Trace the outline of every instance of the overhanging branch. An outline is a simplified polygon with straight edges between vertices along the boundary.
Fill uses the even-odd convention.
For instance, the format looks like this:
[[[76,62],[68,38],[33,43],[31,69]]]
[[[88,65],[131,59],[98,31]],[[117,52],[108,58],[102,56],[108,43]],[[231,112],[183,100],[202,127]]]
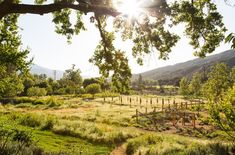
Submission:
[[[120,13],[112,8],[99,5],[91,5],[81,4],[63,3],[57,3],[41,5],[20,4],[10,3],[6,3],[6,1],[5,1],[0,4],[0,19],[9,14],[16,13],[23,14],[27,13],[32,14],[37,14],[41,15],[49,13],[56,11],[60,11],[60,10],[68,8],[71,9],[78,10],[82,12],[87,13],[92,12],[101,14],[105,15],[116,16],[120,14]]]

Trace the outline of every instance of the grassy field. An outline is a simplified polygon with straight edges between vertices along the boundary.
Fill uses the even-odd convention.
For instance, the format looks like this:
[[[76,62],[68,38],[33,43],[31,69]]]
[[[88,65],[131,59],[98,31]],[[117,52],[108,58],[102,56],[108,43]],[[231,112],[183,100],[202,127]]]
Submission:
[[[58,154],[63,152],[65,154],[115,154],[119,155],[126,154],[199,154],[227,154],[231,153],[232,143],[225,134],[211,127],[207,120],[206,112],[202,112],[200,119],[208,124],[203,127],[198,125],[195,129],[190,126],[187,127],[173,126],[168,123],[153,130],[147,127],[152,124],[140,117],[142,124],[136,122],[135,114],[137,110],[145,112],[145,110],[152,111],[155,106],[155,110],[161,110],[162,104],[161,102],[163,97],[149,96],[126,96],[121,99],[117,97],[115,98],[99,98],[92,100],[69,96],[55,96],[53,97],[31,98],[18,98],[17,103],[11,104],[5,104],[0,106],[0,123],[5,128],[17,129],[29,132],[36,146],[48,153],[53,153]],[[180,103],[186,101],[178,97],[165,97],[165,104],[173,104],[173,100]],[[193,106],[189,110],[194,111]],[[140,104],[141,97],[141,106]]]

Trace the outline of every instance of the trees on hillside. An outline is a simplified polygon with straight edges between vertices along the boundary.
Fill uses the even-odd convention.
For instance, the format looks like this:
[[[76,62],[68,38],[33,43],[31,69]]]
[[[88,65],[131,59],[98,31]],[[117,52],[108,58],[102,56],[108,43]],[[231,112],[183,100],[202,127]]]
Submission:
[[[0,0],[0,17],[1,23],[6,23],[7,33],[0,38],[6,38],[13,34],[17,34],[17,20],[18,14],[22,14],[29,13],[42,15],[46,13],[52,13],[56,31],[58,33],[66,36],[70,40],[72,36],[78,34],[85,29],[83,15],[91,19],[91,23],[95,24],[100,33],[101,39],[90,61],[97,65],[102,75],[107,78],[112,75],[113,83],[117,91],[125,91],[129,89],[129,85],[131,74],[128,64],[128,60],[124,52],[116,48],[113,43],[118,33],[121,34],[123,40],[131,39],[133,41],[132,54],[137,60],[138,64],[142,64],[142,57],[153,51],[158,51],[160,59],[167,59],[172,47],[175,46],[180,37],[176,34],[170,31],[169,28],[183,23],[185,27],[184,31],[186,36],[190,39],[190,43],[195,50],[194,54],[203,58],[207,54],[213,52],[224,38],[225,27],[222,21],[222,17],[218,12],[216,6],[212,0],[202,0],[198,1],[192,0],[174,1],[171,3],[165,0],[159,0],[135,1],[140,2],[137,10],[134,15],[123,12],[119,8],[125,6],[126,1],[122,0],[117,4],[112,0],[56,0],[52,1],[42,0],[32,0],[29,5],[17,0]],[[107,19],[112,15],[114,24],[112,31],[107,31]],[[76,23],[72,22],[71,15],[74,11],[76,15]],[[231,41],[234,39],[230,37],[226,41]],[[0,27],[1,31],[5,29],[4,27]]]

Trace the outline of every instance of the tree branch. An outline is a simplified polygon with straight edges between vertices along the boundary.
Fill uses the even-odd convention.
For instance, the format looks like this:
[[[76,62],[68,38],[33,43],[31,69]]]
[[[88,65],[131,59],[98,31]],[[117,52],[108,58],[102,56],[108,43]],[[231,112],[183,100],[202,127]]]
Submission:
[[[112,8],[99,5],[90,5],[79,3],[81,4],[63,3],[55,3],[51,4],[39,5],[21,4],[9,3],[9,1],[3,1],[0,5],[0,19],[9,14],[16,13],[22,14],[26,13],[33,14],[37,14],[41,15],[49,13],[56,11],[60,11],[60,10],[68,8],[71,9],[78,10],[82,12],[87,13],[92,12],[101,14],[105,15],[116,16],[120,14],[121,13],[117,11]]]

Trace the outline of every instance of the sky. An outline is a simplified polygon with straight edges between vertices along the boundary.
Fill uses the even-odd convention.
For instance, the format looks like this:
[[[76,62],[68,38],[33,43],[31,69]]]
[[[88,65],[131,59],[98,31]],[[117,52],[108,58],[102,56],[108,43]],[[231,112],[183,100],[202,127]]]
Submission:
[[[33,63],[50,69],[57,70],[65,70],[71,68],[72,64],[75,64],[77,68],[81,70],[83,76],[88,77],[98,76],[99,72],[96,66],[95,66],[87,61],[91,58],[96,47],[100,39],[99,32],[92,23],[89,22],[89,18],[84,18],[86,25],[87,31],[81,32],[78,36],[74,36],[71,44],[68,44],[65,36],[62,36],[55,33],[54,25],[52,22],[52,14],[42,15],[44,16],[27,14],[25,15],[21,15],[19,21],[20,31],[21,39],[22,37],[23,48],[29,48],[30,52],[29,57],[33,57],[34,59]],[[129,59],[129,64],[132,70],[132,73],[139,73],[143,72],[168,65],[172,65],[178,63],[187,61],[198,57],[193,56],[193,51],[192,47],[188,43],[188,39],[185,37],[181,37],[181,39],[169,55],[169,60],[158,60],[158,56],[157,52],[153,52],[145,57],[143,66],[139,66],[136,62],[136,60],[132,58],[131,53],[131,41],[126,41],[124,42],[119,39],[115,41],[115,45],[119,48],[122,48],[126,53]],[[232,7],[225,4],[223,0],[214,0],[216,3],[219,11],[223,16],[225,25],[229,32],[235,32],[235,7]],[[220,47],[216,49],[216,50],[213,54],[219,53],[224,51],[230,49],[230,45],[222,43]],[[175,31],[179,31],[180,27],[173,30]]]

